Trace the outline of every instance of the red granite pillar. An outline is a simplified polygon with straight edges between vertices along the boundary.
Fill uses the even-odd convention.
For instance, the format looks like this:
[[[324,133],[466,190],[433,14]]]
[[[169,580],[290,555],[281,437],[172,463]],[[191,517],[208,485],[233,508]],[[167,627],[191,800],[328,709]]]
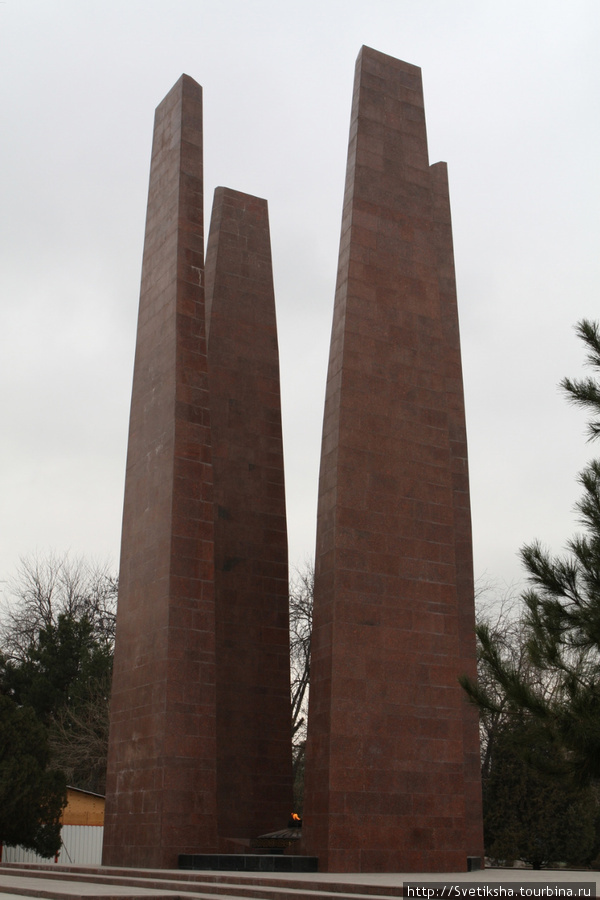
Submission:
[[[206,261],[206,296],[215,514],[215,585],[217,680],[217,795],[219,838],[245,838],[285,827],[292,809],[287,538],[277,336],[267,201],[225,188],[216,189]]]
[[[474,638],[474,593],[472,543],[466,429],[462,380],[462,370],[449,193],[446,163],[437,163],[430,167],[433,201],[434,231],[436,237],[442,326],[447,348],[447,375],[449,418],[449,439],[452,463],[452,471],[455,557],[460,656],[464,666],[462,674],[467,674],[475,680],[477,674],[476,653]],[[478,711],[463,693],[463,733],[464,787],[467,815],[465,825],[465,843],[469,856],[483,856],[481,770]]]
[[[307,852],[318,855],[321,869],[332,871],[465,871],[468,856],[482,856],[482,838],[476,719],[463,698],[457,676],[474,672],[474,613],[465,424],[450,219],[444,167],[429,167],[420,69],[363,47],[357,62],[339,264],[324,419],[319,497],[312,669],[306,773],[304,844]]]
[[[104,864],[176,867],[178,853],[216,850],[216,778],[212,470],[211,466],[203,280],[202,92],[200,86],[184,74],[157,109],[152,154],[128,448],[108,766]]]

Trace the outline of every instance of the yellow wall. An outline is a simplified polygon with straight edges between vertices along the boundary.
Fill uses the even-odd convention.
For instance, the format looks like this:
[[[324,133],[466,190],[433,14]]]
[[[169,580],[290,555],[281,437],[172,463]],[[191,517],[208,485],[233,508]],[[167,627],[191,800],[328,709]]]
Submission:
[[[67,788],[67,804],[62,814],[61,821],[63,825],[91,825],[104,826],[104,813],[105,801],[104,797],[88,793],[71,788]]]

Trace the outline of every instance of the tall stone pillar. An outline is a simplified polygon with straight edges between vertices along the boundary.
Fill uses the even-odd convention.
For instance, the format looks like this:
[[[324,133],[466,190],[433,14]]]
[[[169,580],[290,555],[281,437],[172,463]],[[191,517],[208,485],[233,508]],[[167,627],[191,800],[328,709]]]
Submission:
[[[206,260],[206,292],[211,423],[213,447],[215,523],[215,593],[217,673],[217,791],[218,827],[220,838],[243,838],[284,828],[292,810],[290,682],[289,667],[288,558],[277,335],[267,201],[225,188],[216,188]]]
[[[357,61],[339,263],[325,407],[319,492],[314,621],[303,838],[306,852],[318,855],[321,869],[332,871],[465,871],[468,857],[483,855],[476,714],[464,700],[457,676],[475,673],[474,605],[465,421],[451,231],[445,165],[429,166],[420,69],[364,47]]]
[[[107,783],[107,796],[103,862],[107,864],[175,868],[179,853],[215,850],[217,841],[216,812],[215,631],[213,579],[213,507],[203,277],[202,90],[185,74],[157,108],[153,143],[127,461]]]

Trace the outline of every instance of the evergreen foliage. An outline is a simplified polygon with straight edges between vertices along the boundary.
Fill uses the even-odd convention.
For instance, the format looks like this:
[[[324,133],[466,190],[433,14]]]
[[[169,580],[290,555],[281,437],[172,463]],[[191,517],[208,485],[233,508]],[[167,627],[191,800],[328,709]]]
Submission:
[[[59,818],[66,803],[66,782],[64,774],[58,770],[50,768],[50,751],[47,732],[30,708],[17,706],[12,700],[0,694],[0,843],[12,846],[19,845],[32,850],[46,858],[52,857],[59,851],[61,843]]]
[[[78,620],[72,614],[60,613],[56,622],[43,627],[30,645],[24,660],[4,660],[1,676],[4,692],[19,704],[31,707],[42,722],[49,726],[64,707],[77,708],[85,699],[91,685],[101,683],[109,687],[112,662],[112,653],[106,645],[99,644],[93,633],[93,626],[86,614]]]
[[[559,862],[566,862],[572,865],[585,865],[596,855],[596,798],[591,788],[582,789],[574,785],[564,770],[564,757],[552,740],[547,729],[536,720],[522,716],[515,716],[504,721],[494,742],[493,761],[488,778],[484,779],[484,835],[487,854],[494,859],[506,862],[519,859],[537,869]]]
[[[484,797],[486,805],[486,849],[495,856],[526,859],[537,864],[546,861],[578,862],[596,852],[585,835],[581,836],[579,851],[569,841],[557,844],[548,822],[558,822],[565,837],[577,833],[577,825],[597,817],[598,804],[595,792],[600,776],[600,460],[593,460],[578,477],[583,493],[577,505],[582,532],[568,541],[564,555],[554,555],[535,540],[520,550],[530,587],[522,594],[523,613],[519,626],[519,648],[507,648],[488,621],[477,623],[480,679],[478,685],[465,678],[460,680],[470,697],[479,707],[485,723],[494,723],[496,729],[492,743],[487,747],[487,769],[484,773]],[[564,379],[561,385],[571,401],[591,412],[590,439],[600,437],[600,382],[590,378],[579,380]],[[583,320],[576,330],[588,349],[587,363],[600,371],[600,326]]]
[[[113,653],[117,580],[106,569],[91,566],[83,560],[70,560],[68,556],[58,557],[51,554],[44,559],[34,558],[23,559],[15,578],[9,582],[9,604],[4,613],[0,637],[0,691],[21,707],[30,709],[46,728],[54,765],[62,770],[69,783],[82,789],[104,794],[108,729],[108,717]]]

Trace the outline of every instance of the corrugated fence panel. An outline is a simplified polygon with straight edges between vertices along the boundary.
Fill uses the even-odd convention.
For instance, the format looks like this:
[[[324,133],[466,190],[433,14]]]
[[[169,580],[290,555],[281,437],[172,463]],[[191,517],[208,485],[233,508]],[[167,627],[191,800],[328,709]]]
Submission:
[[[103,826],[75,826],[64,825],[61,833],[62,845],[57,864],[67,865],[71,864],[100,865],[102,857]],[[18,846],[14,847],[3,846],[2,858],[3,862],[34,863],[48,863],[49,861],[28,850]]]
[[[63,844],[59,858],[59,863],[68,864],[100,865],[102,858],[102,848],[104,827],[100,826],[62,826],[62,840]]]

